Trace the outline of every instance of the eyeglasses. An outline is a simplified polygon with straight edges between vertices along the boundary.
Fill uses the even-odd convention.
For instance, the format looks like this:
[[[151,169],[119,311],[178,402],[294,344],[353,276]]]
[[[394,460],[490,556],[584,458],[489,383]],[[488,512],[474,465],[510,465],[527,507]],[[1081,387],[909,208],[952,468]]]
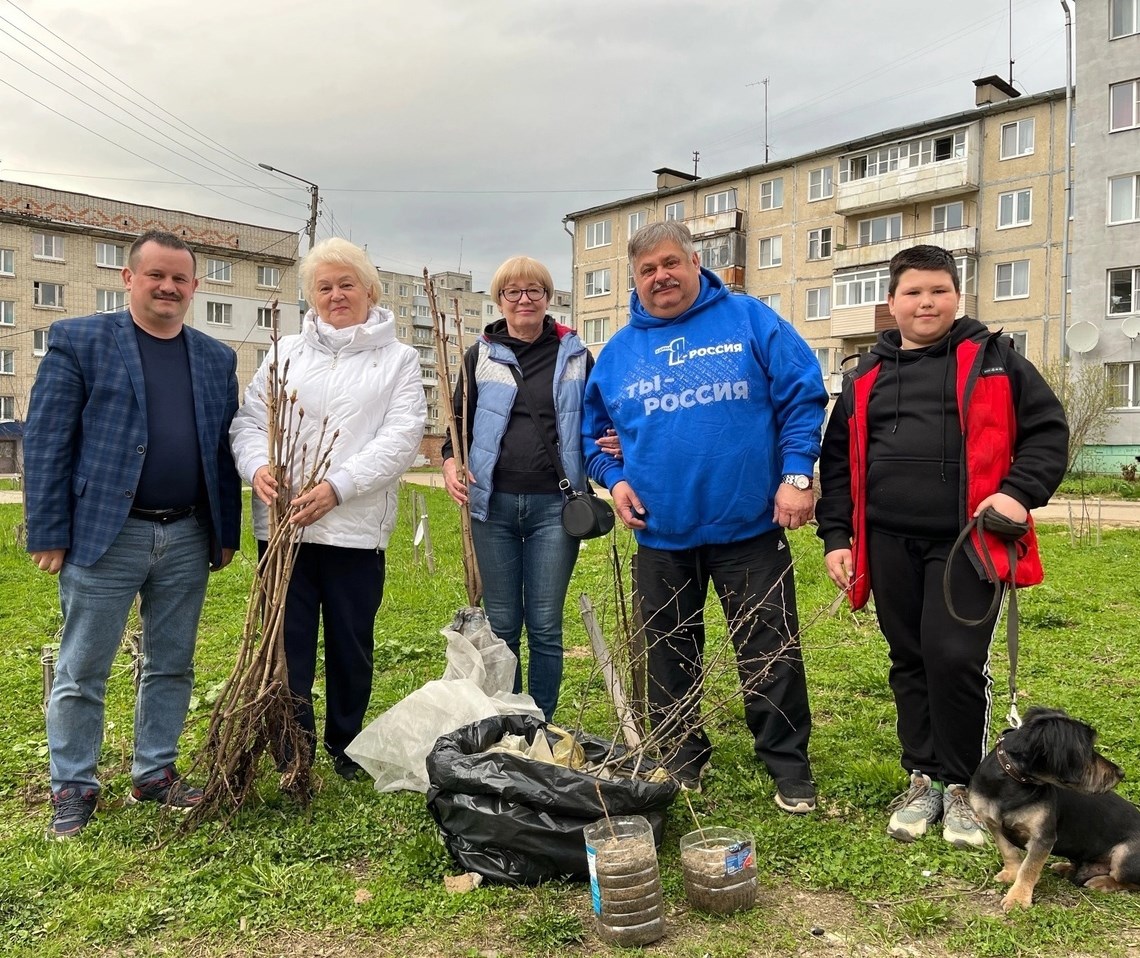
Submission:
[[[500,291],[500,296],[511,303],[515,303],[519,302],[524,294],[530,302],[535,302],[545,297],[547,294],[545,289],[537,286],[531,286],[524,289],[512,287],[505,288]]]

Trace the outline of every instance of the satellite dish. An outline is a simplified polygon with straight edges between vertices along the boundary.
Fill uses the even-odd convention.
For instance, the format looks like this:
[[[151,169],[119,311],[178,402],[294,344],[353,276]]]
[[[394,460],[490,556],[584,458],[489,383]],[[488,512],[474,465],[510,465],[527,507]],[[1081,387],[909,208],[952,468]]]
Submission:
[[[1135,339],[1140,333],[1140,315],[1132,315],[1123,320],[1120,327],[1123,334],[1130,339]]]
[[[1091,322],[1083,321],[1071,325],[1065,335],[1065,342],[1072,351],[1079,353],[1086,353],[1095,347],[1099,338],[1099,329]]]

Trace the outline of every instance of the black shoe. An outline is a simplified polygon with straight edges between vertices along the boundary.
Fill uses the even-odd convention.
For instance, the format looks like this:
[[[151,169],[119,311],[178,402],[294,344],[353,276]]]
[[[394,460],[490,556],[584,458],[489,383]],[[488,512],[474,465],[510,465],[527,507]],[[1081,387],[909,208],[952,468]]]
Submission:
[[[98,798],[98,789],[73,785],[65,785],[52,793],[51,802],[53,811],[51,823],[45,834],[46,838],[52,840],[66,840],[77,836],[86,826],[95,812]]]
[[[362,766],[346,755],[342,754],[333,757],[334,768],[337,774],[346,781],[353,781],[363,777],[366,773]]]
[[[809,780],[788,778],[777,780],[777,788],[774,800],[778,807],[791,814],[808,814],[816,809],[816,789],[814,783]]]
[[[709,772],[711,763],[706,759],[698,763],[688,762],[669,769],[670,776],[678,785],[682,791],[701,793],[702,789],[702,779]]]
[[[146,802],[154,802],[165,808],[185,812],[201,803],[204,796],[203,789],[187,785],[175,770],[174,765],[163,768],[160,773],[134,786],[127,797],[127,804],[136,804]]]

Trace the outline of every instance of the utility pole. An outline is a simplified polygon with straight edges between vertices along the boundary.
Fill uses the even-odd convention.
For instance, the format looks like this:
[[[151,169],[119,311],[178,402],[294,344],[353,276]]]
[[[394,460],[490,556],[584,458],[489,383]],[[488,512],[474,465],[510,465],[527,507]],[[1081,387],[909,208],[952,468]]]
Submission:
[[[310,214],[307,226],[308,248],[311,251],[315,243],[316,225],[318,216],[319,196],[319,188],[317,184],[304,178],[264,163],[258,163],[260,168],[306,183],[311,197],[310,208]]]
[[[769,77],[765,77],[763,80],[745,84],[748,87],[763,85],[764,89],[764,162],[766,165],[769,161],[768,118],[768,95]]]
[[[700,155],[699,151],[693,151],[692,155],[693,159],[694,167],[694,178],[696,178],[698,174],[698,167]]]

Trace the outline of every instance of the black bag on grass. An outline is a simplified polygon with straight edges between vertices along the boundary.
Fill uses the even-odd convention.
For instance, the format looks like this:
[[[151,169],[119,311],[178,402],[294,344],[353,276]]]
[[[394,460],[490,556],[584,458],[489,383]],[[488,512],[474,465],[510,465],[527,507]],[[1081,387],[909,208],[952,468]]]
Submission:
[[[526,736],[528,743],[544,731],[545,723],[526,715],[492,716],[439,738],[427,759],[429,812],[438,824],[447,850],[461,867],[497,881],[520,885],[560,878],[589,880],[583,827],[606,816],[641,814],[649,820],[658,846],[662,840],[667,809],[678,791],[672,779],[659,784],[621,779],[603,781],[591,775],[504,752],[485,753],[507,733]],[[613,748],[619,757],[625,749],[583,732],[573,733],[585,750],[588,763],[602,760]]]

